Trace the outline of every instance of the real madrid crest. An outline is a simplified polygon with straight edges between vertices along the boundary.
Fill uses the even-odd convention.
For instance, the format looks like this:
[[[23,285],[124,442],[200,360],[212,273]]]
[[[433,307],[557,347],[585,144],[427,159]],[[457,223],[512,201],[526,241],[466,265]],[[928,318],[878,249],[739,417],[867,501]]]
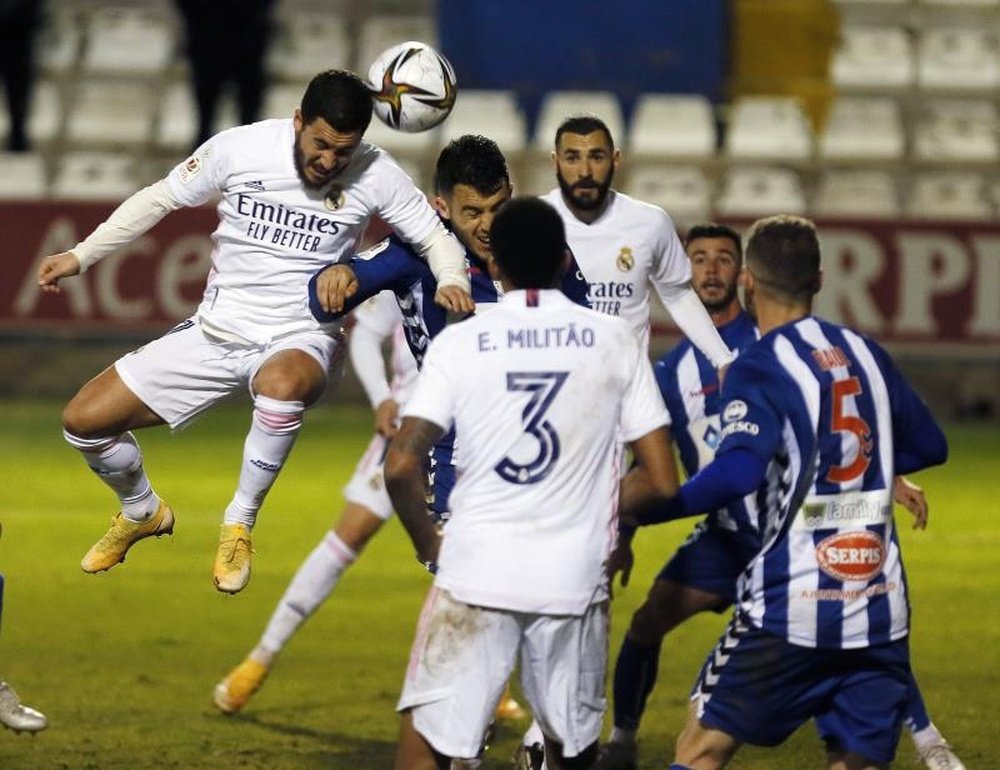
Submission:
[[[344,189],[340,185],[334,184],[328,188],[324,198],[324,205],[327,210],[332,211],[337,211],[344,205],[345,199]]]
[[[616,259],[616,265],[619,270],[623,272],[628,272],[634,268],[635,264],[635,259],[631,248],[624,245],[621,249]]]

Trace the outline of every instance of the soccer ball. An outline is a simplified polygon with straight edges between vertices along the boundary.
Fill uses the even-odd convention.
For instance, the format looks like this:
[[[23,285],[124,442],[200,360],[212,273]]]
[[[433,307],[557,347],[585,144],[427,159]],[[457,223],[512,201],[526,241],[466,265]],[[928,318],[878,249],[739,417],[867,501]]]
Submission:
[[[393,129],[413,133],[427,130],[437,125],[447,117],[453,107],[457,93],[455,71],[445,57],[433,48],[421,42],[409,41],[392,47],[381,53],[370,67],[368,75],[376,116]]]

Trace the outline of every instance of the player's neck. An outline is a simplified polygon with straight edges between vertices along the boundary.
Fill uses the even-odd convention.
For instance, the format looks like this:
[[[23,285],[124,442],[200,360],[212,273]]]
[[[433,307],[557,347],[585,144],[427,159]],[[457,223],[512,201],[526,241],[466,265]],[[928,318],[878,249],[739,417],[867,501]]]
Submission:
[[[811,313],[811,304],[790,304],[774,300],[764,301],[760,298],[755,305],[758,327],[762,336],[779,327],[807,316]]]
[[[738,300],[734,300],[723,308],[715,310],[710,310],[709,314],[715,326],[720,327],[736,319],[743,309]]]

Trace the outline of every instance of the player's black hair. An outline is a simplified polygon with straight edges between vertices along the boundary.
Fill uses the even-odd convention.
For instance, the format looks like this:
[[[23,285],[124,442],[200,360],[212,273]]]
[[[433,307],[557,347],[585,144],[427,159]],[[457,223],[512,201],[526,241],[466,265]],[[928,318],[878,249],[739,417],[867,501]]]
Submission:
[[[434,184],[436,193],[443,196],[450,195],[457,184],[469,185],[483,196],[494,195],[505,183],[509,185],[509,174],[505,158],[496,143],[492,140],[480,135],[466,134],[451,141],[439,154],[436,165]]]
[[[732,241],[734,245],[734,253],[738,264],[742,262],[742,240],[740,234],[734,229],[726,225],[713,222],[705,222],[693,225],[687,232],[684,242],[686,248],[695,240],[703,238],[724,238]]]
[[[505,277],[518,288],[551,288],[557,285],[563,269],[566,251],[565,229],[561,218],[552,206],[538,198],[527,196],[512,199],[501,207],[493,221],[490,231],[490,241],[494,258]]]
[[[370,90],[357,74],[345,70],[330,70],[320,73],[312,78],[303,96],[300,107],[303,123],[308,124],[317,118],[322,118],[336,131],[340,133],[365,132],[371,120],[373,107]]]
[[[564,120],[557,129],[555,137],[555,147],[558,151],[560,140],[564,133],[569,133],[583,136],[598,131],[603,131],[607,138],[612,151],[615,147],[614,140],[608,127],[604,121],[594,115],[579,115],[570,117]]]
[[[744,248],[746,263],[754,278],[771,290],[797,303],[807,303],[820,289],[820,248],[815,225],[806,218],[790,215],[777,215],[757,220],[746,233]]]

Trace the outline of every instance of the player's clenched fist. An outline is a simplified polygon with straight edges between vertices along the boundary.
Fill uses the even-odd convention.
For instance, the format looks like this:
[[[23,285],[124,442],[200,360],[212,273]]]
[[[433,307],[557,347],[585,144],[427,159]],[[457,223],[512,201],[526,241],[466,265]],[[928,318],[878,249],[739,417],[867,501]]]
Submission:
[[[80,274],[80,263],[76,255],[71,252],[63,252],[43,259],[38,271],[38,284],[44,292],[60,292],[58,281],[65,277]]]
[[[317,297],[323,310],[329,313],[338,313],[342,311],[346,300],[357,292],[359,287],[357,279],[353,269],[345,265],[335,264],[322,271],[316,281],[316,287]]]

